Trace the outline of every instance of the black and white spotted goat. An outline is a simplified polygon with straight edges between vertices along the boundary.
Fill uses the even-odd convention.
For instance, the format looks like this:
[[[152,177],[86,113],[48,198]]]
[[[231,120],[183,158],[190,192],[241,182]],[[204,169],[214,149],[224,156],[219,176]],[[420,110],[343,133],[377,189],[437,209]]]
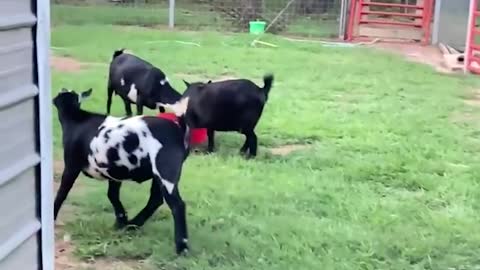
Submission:
[[[62,205],[74,183],[81,172],[89,177],[99,179],[108,180],[108,197],[114,209],[117,228],[142,226],[162,204],[164,199],[170,208],[174,219],[176,251],[180,253],[188,251],[186,216],[185,204],[180,195],[178,186],[183,164],[189,153],[188,141],[190,132],[181,116],[177,123],[157,117],[147,116],[138,116],[123,118],[118,118],[90,112],[80,109],[80,102],[92,94],[92,88],[78,95],[75,91],[63,90],[52,100],[58,111],[58,115],[62,128],[65,166],[62,176],[61,183],[55,199],[54,208],[55,220]],[[130,180],[140,183],[152,179],[150,197],[146,206],[133,219],[129,220],[119,197],[122,180]]]
[[[143,107],[145,106],[150,109],[157,109],[157,103],[173,104],[179,100],[181,96],[170,84],[167,77],[161,70],[150,63],[132,54],[124,53],[124,49],[114,51],[112,60],[110,64],[107,91],[107,114],[110,114],[112,101],[112,97],[114,93],[120,96],[124,103],[126,113],[127,117],[132,115],[131,104],[136,104],[137,110],[137,115],[143,114]],[[160,112],[164,112],[164,107],[159,107]]]

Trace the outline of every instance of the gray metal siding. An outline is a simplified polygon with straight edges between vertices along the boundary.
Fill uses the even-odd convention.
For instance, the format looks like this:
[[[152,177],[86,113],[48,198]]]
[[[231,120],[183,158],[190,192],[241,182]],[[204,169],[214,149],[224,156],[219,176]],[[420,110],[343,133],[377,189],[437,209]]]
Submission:
[[[36,123],[38,112],[37,100],[38,90],[35,80],[34,27],[36,19],[32,11],[32,0],[0,0],[0,120],[0,167],[0,270],[21,269],[39,269],[40,263],[39,232],[41,225],[39,219],[39,180],[37,174],[37,167],[40,160],[37,150],[38,132]]]
[[[23,243],[15,250],[6,257],[7,258],[0,263],[0,269],[10,270],[31,269],[41,269],[39,267],[38,256],[24,256],[27,254],[35,254],[38,250],[38,245],[39,245],[37,237],[31,237]]]
[[[437,0],[436,4],[439,8],[436,19],[435,24],[438,24],[434,32],[433,42],[438,43],[442,43],[447,44],[459,50],[464,51],[466,43],[465,45],[467,35],[469,7],[470,0]]]
[[[0,211],[2,213],[2,221],[0,224],[0,243],[6,243],[12,236],[12,232],[17,232],[17,230],[21,229],[22,225],[28,225],[38,222],[35,218],[37,205],[35,195],[35,181],[34,183],[35,175],[33,169],[29,169],[29,170],[16,177],[0,188],[0,200],[7,203],[0,203]]]
[[[3,119],[0,124],[0,137],[2,141],[8,142],[9,143],[0,144],[0,153],[8,153],[8,155],[2,154],[0,158],[0,184],[6,181],[9,181],[10,177],[14,177],[15,171],[10,174],[5,173],[16,167],[21,166],[18,170],[24,169],[32,165],[25,161],[37,158],[38,162],[38,156],[35,152],[35,139],[36,139],[34,127],[34,104],[32,99],[28,99],[23,102],[21,102],[14,106],[11,106],[0,111],[0,119]]]

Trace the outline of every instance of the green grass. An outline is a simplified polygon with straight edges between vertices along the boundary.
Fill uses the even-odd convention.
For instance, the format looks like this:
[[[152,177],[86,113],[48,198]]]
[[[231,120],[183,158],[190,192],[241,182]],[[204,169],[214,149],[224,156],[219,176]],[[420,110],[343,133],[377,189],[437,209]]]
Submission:
[[[105,5],[76,6],[59,4],[52,5],[52,23],[55,25],[84,25],[88,24],[107,25],[124,25],[154,27],[166,27],[168,24],[168,7],[165,2],[164,4],[159,4],[135,7],[128,7]],[[175,10],[175,28],[185,30],[195,30],[240,31],[247,32],[249,29],[240,29],[228,19],[213,11],[211,11],[209,7],[204,5],[180,3]],[[336,37],[338,30],[338,23],[333,16],[327,17],[319,15],[310,17],[303,16],[290,20],[284,34],[301,36],[316,37]],[[278,14],[273,12],[265,15],[268,18],[272,19]]]
[[[163,206],[138,233],[124,234],[112,230],[114,219],[112,208],[106,196],[106,184],[81,177],[83,193],[74,187],[68,203],[77,206],[73,221],[67,223],[66,229],[72,236],[77,256],[84,258],[104,256],[116,259],[147,259],[155,269],[392,269],[478,269],[480,262],[477,254],[480,247],[479,213],[480,207],[479,125],[474,121],[457,121],[467,114],[478,116],[478,110],[463,103],[473,87],[478,87],[478,81],[472,78],[441,75],[426,66],[406,62],[399,57],[359,48],[326,48],[316,44],[294,43],[267,35],[267,41],[277,44],[279,48],[254,48],[247,46],[253,37],[246,35],[223,35],[211,32],[170,32],[109,26],[59,26],[53,30],[52,45],[62,49],[57,52],[86,62],[108,63],[114,48],[126,47],[162,68],[168,74],[176,88],[183,91],[182,78],[203,80],[227,75],[250,78],[260,83],[264,72],[273,72],[276,77],[269,101],[257,130],[260,144],[258,159],[246,161],[236,153],[244,141],[241,135],[218,133],[218,153],[211,155],[193,155],[186,161],[180,185],[187,207],[192,252],[188,257],[178,258],[174,255],[172,218],[167,207]],[[107,66],[93,65],[79,73],[53,72],[53,93],[64,87],[78,89],[94,88],[93,98],[84,104],[90,110],[105,112]],[[132,218],[144,205],[148,196],[148,185],[126,184],[122,191],[122,199]],[[288,143],[309,143],[311,148],[282,157],[269,154],[267,148]],[[61,148],[58,120],[54,115],[55,152],[59,156]],[[114,100],[114,114],[124,114],[119,98]],[[176,43],[174,39],[199,43],[200,47]]]

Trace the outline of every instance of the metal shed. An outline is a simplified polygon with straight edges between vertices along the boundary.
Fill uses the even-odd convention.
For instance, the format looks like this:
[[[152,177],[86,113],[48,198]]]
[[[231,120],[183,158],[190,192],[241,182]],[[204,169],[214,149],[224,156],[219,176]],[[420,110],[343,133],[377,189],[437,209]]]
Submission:
[[[49,1],[31,0],[1,0],[0,6],[0,133],[0,270],[54,269],[53,197],[51,110],[50,86],[48,57],[49,49]]]

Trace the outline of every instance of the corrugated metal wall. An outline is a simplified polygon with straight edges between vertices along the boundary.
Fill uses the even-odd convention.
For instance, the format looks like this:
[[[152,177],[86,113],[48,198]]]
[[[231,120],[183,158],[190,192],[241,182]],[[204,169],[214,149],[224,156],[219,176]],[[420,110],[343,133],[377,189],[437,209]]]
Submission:
[[[469,8],[470,0],[437,0],[435,23],[437,28],[434,32],[433,41],[435,43],[442,43],[447,44],[461,51],[465,49],[466,42]]]
[[[31,0],[0,0],[0,270],[40,269],[40,240],[39,195],[38,166],[40,159],[38,153],[38,126],[36,122],[39,113],[37,99],[38,92],[36,71],[35,36],[35,26],[36,18],[34,14],[35,6]]]

